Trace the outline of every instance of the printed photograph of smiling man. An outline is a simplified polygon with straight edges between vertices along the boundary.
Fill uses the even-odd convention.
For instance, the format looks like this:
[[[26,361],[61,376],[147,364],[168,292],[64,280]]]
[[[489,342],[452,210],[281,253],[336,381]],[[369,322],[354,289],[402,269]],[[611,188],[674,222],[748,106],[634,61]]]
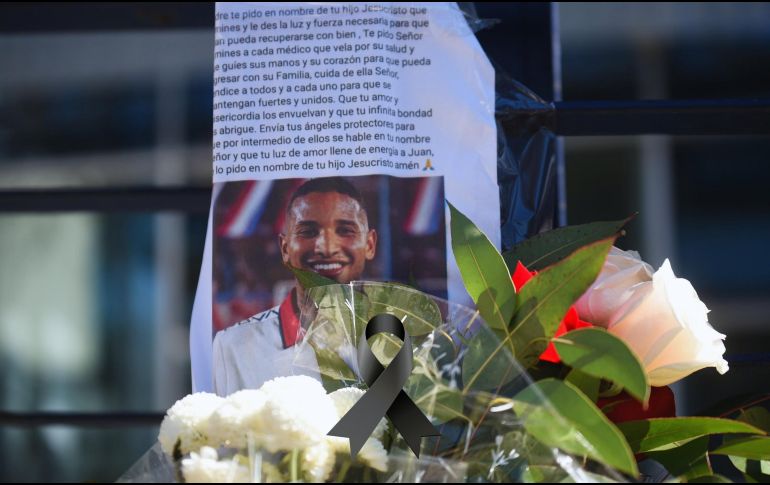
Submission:
[[[296,334],[297,301],[301,301],[301,291],[286,265],[307,269],[342,283],[358,280],[395,281],[408,284],[440,297],[446,297],[446,228],[444,218],[443,177],[404,177],[374,176],[234,182],[225,184],[219,193],[214,207],[213,314],[214,332],[245,322],[274,322],[282,346],[290,347]]]

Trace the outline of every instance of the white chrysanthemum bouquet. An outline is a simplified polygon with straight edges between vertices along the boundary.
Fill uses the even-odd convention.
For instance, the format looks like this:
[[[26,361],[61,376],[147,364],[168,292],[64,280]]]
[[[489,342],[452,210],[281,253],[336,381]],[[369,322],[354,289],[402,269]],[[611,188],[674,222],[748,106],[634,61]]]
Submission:
[[[379,471],[386,471],[388,457],[381,441],[387,426],[383,420],[353,461],[350,456],[348,440],[325,435],[365,392],[355,388],[344,388],[328,394],[319,382],[307,376],[279,377],[266,383],[259,390],[243,390],[222,398],[205,392],[186,396],[169,409],[160,429],[159,440],[163,451],[179,465],[181,476],[187,483],[218,482],[272,482],[299,481],[322,482],[328,480],[336,467],[338,482],[352,466],[361,465]]]

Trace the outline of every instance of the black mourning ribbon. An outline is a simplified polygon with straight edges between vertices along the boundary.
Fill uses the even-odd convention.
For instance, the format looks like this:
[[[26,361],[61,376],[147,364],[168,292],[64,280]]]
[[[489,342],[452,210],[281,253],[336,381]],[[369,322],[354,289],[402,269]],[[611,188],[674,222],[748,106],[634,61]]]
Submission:
[[[369,388],[353,407],[346,413],[327,435],[349,438],[352,458],[356,456],[383,416],[387,415],[395,427],[401,434],[412,451],[419,458],[421,438],[425,436],[436,436],[441,435],[421,411],[402,389],[411,374],[413,353],[409,335],[398,318],[390,314],[379,314],[369,320],[358,346],[358,360],[360,377],[366,382]],[[403,341],[402,347],[386,369],[382,366],[370,349],[368,339],[379,333],[391,333]]]

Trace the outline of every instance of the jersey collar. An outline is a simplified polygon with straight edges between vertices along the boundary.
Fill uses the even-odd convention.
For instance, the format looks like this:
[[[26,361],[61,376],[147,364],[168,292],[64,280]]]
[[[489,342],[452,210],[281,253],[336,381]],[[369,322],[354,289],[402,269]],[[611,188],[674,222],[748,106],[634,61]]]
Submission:
[[[284,349],[294,346],[301,336],[301,329],[299,317],[299,313],[296,300],[296,288],[291,291],[279,306],[279,318],[281,334]]]

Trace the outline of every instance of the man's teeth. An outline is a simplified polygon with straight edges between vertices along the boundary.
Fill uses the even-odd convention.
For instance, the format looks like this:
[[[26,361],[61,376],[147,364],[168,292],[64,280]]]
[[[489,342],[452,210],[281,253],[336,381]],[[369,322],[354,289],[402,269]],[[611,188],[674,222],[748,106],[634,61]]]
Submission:
[[[323,271],[336,270],[341,268],[343,266],[339,263],[333,263],[329,264],[318,264],[314,265],[314,269],[317,271]]]

